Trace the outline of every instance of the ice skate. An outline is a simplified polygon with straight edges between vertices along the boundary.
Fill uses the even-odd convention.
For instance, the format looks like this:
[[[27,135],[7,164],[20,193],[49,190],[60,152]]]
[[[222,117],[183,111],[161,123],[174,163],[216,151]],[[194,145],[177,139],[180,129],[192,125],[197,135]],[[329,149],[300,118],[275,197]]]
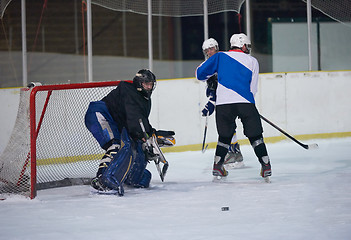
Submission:
[[[244,162],[243,161],[243,157],[240,150],[240,145],[237,143],[230,145],[228,152],[225,158],[224,164],[225,168],[229,169],[234,168],[241,168],[245,166]]]
[[[214,163],[213,167],[213,171],[212,172],[213,176],[220,177],[225,177],[229,174],[228,173],[224,167],[223,164],[219,163]]]
[[[263,178],[266,181],[264,182],[270,183],[271,181],[270,182],[270,177],[272,174],[271,170],[271,166],[269,162],[268,164],[261,164],[261,170],[260,174]]]
[[[95,190],[100,191],[104,191],[107,189],[102,182],[101,177],[104,172],[108,167],[110,163],[111,160],[109,154],[105,153],[101,161],[102,161],[99,166],[98,171],[95,177],[91,180],[91,184],[90,184]]]
[[[97,192],[98,193],[107,193],[111,191],[111,189],[110,189],[104,185],[101,181],[101,178],[99,177],[94,177],[91,182],[91,187],[93,187]]]
[[[216,171],[214,168],[213,173],[213,182],[220,182],[225,181],[228,174],[228,173],[222,165],[223,170],[216,169]]]

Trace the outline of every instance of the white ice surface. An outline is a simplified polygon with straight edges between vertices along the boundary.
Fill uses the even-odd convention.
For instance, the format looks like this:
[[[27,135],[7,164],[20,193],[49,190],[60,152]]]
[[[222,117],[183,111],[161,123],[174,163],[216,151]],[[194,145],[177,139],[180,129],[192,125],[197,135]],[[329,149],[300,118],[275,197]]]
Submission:
[[[38,196],[33,201],[18,196],[10,197],[0,203],[0,239],[42,239],[49,240],[86,239],[156,240],[160,239],[169,240],[229,239],[280,240],[351,240],[351,138],[306,141],[306,143],[318,143],[320,148],[316,150],[306,150],[289,140],[279,143],[267,145],[272,164],[273,175],[270,184],[264,183],[259,176],[260,167],[250,146],[241,146],[246,168],[230,170],[226,181],[214,182],[211,173],[214,149],[208,149],[204,154],[200,152],[166,153],[170,166],[164,184],[159,180],[154,164],[149,164],[148,169],[154,173],[150,189],[125,189],[125,197],[92,194],[89,186],[79,186],[51,189],[38,191]],[[220,211],[223,206],[229,207],[229,211]]]

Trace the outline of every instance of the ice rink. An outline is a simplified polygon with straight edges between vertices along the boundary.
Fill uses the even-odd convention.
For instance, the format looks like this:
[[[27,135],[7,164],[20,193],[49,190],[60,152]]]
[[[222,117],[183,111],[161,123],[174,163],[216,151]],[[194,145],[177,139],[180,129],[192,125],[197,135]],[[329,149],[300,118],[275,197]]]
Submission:
[[[126,188],[124,197],[109,195],[99,195],[92,193],[89,186],[79,186],[51,189],[38,191],[38,195],[33,201],[16,195],[0,202],[0,224],[1,232],[0,239],[44,239],[56,240],[69,239],[95,239],[152,240],[162,239],[173,240],[227,239],[294,240],[346,240],[351,238],[351,138],[315,139],[304,143],[317,143],[320,149],[306,150],[290,140],[266,145],[271,159],[273,173],[270,184],[264,182],[259,175],[260,167],[251,147],[247,145],[241,146],[245,164],[244,168],[230,170],[227,179],[214,183],[211,173],[214,149],[209,149],[204,153],[199,151],[165,154],[170,166],[164,183],[161,182],[153,162],[147,167],[153,174],[150,189],[134,189]],[[222,211],[221,207],[229,207],[229,211]]]

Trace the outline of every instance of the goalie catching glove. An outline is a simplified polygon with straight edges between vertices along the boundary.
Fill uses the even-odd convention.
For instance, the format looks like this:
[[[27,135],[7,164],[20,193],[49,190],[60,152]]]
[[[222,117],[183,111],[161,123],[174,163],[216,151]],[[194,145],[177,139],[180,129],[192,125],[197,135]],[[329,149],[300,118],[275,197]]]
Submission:
[[[174,131],[160,130],[156,131],[155,130],[155,134],[157,138],[157,143],[159,146],[160,147],[169,147],[174,146],[176,142],[174,137],[175,133]]]

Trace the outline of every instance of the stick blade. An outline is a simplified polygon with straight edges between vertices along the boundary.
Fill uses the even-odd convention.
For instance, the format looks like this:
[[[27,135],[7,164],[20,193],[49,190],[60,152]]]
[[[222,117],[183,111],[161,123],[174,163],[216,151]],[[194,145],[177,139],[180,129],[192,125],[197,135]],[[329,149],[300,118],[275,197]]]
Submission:
[[[318,149],[319,148],[318,144],[314,143],[315,144],[310,144],[308,145],[308,149]]]
[[[162,179],[161,177],[163,183],[166,174],[169,166],[168,162],[167,162],[163,165],[162,172]]]
[[[204,153],[207,149],[208,147],[208,143],[205,148],[204,146],[202,149],[202,153]]]

